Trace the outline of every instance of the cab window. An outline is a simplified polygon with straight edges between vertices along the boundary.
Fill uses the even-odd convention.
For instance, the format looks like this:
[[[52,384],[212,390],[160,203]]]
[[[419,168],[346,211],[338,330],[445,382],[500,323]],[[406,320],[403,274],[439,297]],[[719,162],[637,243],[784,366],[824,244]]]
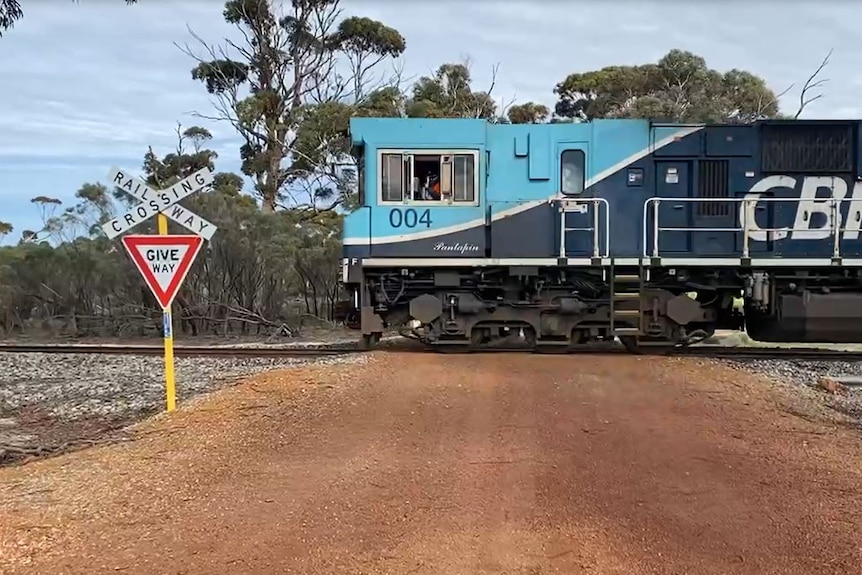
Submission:
[[[380,201],[384,203],[391,202],[428,203],[445,205],[471,203],[476,203],[478,183],[477,152],[468,150],[448,150],[444,151],[414,150],[396,153],[384,152],[380,154]]]
[[[473,202],[475,198],[474,178],[475,168],[474,156],[470,155],[456,155],[452,166],[454,175],[453,178],[453,192],[455,201]]]
[[[385,202],[399,202],[403,201],[404,191],[404,174],[402,158],[401,154],[383,154],[380,168],[382,188],[382,200]]]
[[[560,161],[561,169],[560,181],[561,183],[561,193],[564,195],[578,195],[584,192],[585,158],[585,153],[581,150],[567,150],[562,152]]]

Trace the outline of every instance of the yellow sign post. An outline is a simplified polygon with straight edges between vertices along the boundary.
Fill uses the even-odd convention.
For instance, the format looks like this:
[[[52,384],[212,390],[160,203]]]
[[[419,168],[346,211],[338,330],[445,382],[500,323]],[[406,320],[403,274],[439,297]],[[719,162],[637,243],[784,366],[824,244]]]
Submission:
[[[163,310],[163,324],[164,352],[166,387],[166,397],[167,411],[171,412],[175,410],[176,406],[176,394],[174,360],[174,343],[172,329],[172,323],[171,304]],[[168,235],[168,219],[162,212],[157,215],[159,236],[164,236]]]

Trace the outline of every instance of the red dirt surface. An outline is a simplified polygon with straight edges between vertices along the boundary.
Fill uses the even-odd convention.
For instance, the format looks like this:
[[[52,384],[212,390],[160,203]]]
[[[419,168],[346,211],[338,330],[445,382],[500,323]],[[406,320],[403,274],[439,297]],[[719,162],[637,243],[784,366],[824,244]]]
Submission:
[[[294,369],[268,373],[139,426],[137,441],[88,450],[0,471],[0,573],[268,574],[275,573],[510,574],[845,574],[862,572],[862,453],[858,433],[791,415],[784,407],[789,400],[763,379],[699,360],[617,356],[454,355],[379,353],[364,365]]]

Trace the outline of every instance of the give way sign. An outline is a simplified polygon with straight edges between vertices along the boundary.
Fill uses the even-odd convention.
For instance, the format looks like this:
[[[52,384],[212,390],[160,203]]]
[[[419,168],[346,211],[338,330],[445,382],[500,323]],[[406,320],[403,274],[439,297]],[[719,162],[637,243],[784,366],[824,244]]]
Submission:
[[[121,239],[131,258],[162,308],[166,310],[170,307],[180,287],[202,246],[203,238],[197,235],[127,235]]]

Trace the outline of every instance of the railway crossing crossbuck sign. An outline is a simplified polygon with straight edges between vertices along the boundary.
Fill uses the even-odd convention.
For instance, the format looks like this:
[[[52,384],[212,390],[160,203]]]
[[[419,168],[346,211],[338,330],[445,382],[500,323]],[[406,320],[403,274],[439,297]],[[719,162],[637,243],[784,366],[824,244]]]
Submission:
[[[140,203],[125,213],[103,224],[102,228],[108,237],[112,239],[140,224],[157,214],[162,213],[195,234],[210,240],[217,229],[215,225],[180,205],[179,201],[204,188],[213,185],[213,173],[206,167],[164,190],[154,190],[143,181],[117,168],[113,168],[108,175],[111,184],[138,199]]]
[[[169,309],[180,287],[203,243],[203,238],[196,235],[170,235],[162,236],[140,235],[129,235],[122,238],[122,242],[142,276],[163,309]],[[169,326],[166,322],[165,331],[169,333]]]
[[[176,399],[171,305],[201,248],[203,241],[212,239],[217,227],[205,219],[184,207],[178,202],[194,193],[212,185],[214,179],[211,170],[206,167],[165,189],[155,190],[142,180],[129,174],[118,168],[112,168],[108,175],[111,184],[137,199],[139,203],[123,214],[105,223],[102,228],[108,238],[113,239],[157,215],[159,235],[128,235],[121,239],[132,260],[163,310],[163,328],[167,406],[168,412],[175,409]],[[192,232],[195,235],[168,235],[168,218]]]

